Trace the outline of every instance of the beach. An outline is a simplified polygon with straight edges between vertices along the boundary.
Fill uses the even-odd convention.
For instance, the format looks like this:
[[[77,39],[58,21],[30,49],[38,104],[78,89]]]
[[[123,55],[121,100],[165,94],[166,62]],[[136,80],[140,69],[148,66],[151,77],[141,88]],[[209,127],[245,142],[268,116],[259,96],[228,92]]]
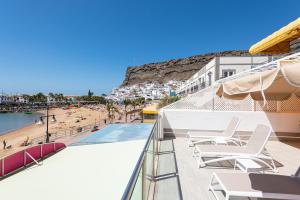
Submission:
[[[92,126],[97,123],[98,127],[100,125],[99,129],[104,126],[104,121],[107,117],[107,113],[104,105],[99,106],[93,106],[87,107],[73,108],[65,110],[61,108],[54,108],[49,110],[49,115],[55,115],[56,121],[55,123],[51,122],[52,117],[49,117],[49,133],[54,134],[58,132],[63,132],[67,130],[75,130],[79,127]],[[0,157],[5,156],[25,148],[23,144],[25,140],[33,141],[37,138],[41,138],[45,136],[46,128],[46,123],[41,125],[37,124],[32,124],[16,130],[12,131],[0,136]],[[3,140],[7,141],[7,146],[11,146],[11,148],[3,150]],[[40,111],[43,115],[47,114],[45,110]],[[59,141],[63,141],[65,139],[60,137]],[[50,138],[51,142],[52,140],[51,136]]]

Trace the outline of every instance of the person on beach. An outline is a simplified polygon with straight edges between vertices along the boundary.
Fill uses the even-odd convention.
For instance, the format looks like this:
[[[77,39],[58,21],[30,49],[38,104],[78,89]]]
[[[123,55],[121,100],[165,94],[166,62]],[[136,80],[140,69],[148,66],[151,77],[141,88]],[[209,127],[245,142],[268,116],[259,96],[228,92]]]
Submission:
[[[24,146],[28,146],[29,144],[29,138],[30,140],[29,136],[27,136],[24,142]]]
[[[6,140],[3,140],[3,148],[5,151],[6,148],[6,144],[7,146]]]

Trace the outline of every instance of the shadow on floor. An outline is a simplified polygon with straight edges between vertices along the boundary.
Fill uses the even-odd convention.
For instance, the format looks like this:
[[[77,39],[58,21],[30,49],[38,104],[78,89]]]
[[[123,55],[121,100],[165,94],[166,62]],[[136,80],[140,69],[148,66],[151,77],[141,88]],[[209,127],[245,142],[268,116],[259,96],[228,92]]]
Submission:
[[[296,148],[300,149],[300,142],[298,141],[293,141],[295,142],[289,141],[280,141],[283,143],[293,147]]]
[[[235,164],[235,161],[233,160],[227,160],[229,161],[224,161],[212,163],[207,164],[206,166],[201,166],[203,167],[214,168],[223,169],[230,168],[234,168]],[[271,171],[271,169],[269,167],[262,163],[259,163],[261,166],[263,170],[267,171]],[[276,168],[283,167],[283,164],[275,160],[274,159],[274,163],[276,167]],[[203,157],[202,160],[205,161],[206,161],[219,158],[220,157]],[[269,160],[263,160],[266,162],[270,165],[272,166],[272,162]]]
[[[155,195],[154,199],[157,200],[165,200],[169,199],[176,200],[181,200],[183,199],[182,194],[179,175],[178,174],[178,170],[175,150],[173,141],[174,137],[169,137],[161,141],[160,149],[158,153],[158,162],[157,175],[155,178],[156,182],[155,191]]]

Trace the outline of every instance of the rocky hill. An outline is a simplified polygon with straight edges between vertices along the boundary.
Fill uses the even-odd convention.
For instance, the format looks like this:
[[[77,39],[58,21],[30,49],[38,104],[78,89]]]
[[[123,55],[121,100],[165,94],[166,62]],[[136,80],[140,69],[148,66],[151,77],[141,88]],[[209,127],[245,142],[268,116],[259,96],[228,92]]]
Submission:
[[[207,54],[197,55],[185,58],[175,59],[167,61],[155,63],[145,64],[140,66],[136,66],[128,67],[126,73],[125,79],[122,84],[122,86],[127,86],[140,83],[157,81],[158,82],[166,82],[170,80],[176,80],[181,81],[186,80],[199,70],[205,65],[212,59],[216,56],[236,56],[249,55],[248,51],[222,51],[224,52],[209,53]]]

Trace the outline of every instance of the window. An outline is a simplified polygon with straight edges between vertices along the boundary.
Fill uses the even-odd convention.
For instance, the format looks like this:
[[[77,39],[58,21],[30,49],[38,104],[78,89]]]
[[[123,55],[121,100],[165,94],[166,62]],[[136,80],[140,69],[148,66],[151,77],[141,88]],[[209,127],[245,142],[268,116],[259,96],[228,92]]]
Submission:
[[[227,70],[223,70],[222,73],[222,78],[224,78],[234,75],[236,72],[236,70],[229,69]]]
[[[208,72],[208,85],[211,86],[212,82],[212,72]]]

